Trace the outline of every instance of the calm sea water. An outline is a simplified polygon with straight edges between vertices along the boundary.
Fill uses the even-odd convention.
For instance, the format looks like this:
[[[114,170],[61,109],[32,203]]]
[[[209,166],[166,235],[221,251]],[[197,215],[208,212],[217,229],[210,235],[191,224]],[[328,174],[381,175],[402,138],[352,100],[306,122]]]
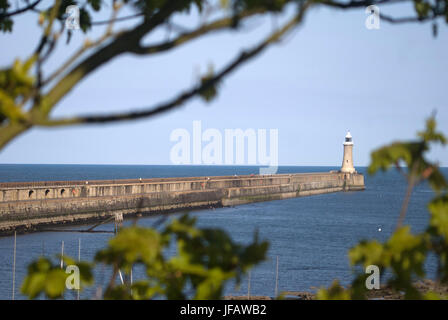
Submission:
[[[347,255],[348,250],[361,239],[371,239],[386,240],[395,227],[406,185],[400,174],[391,171],[373,176],[365,176],[366,190],[361,192],[336,193],[250,204],[229,208],[195,211],[190,214],[197,216],[199,226],[222,228],[229,232],[234,240],[241,243],[249,243],[257,229],[260,237],[270,242],[268,260],[254,268],[251,273],[251,294],[273,296],[275,291],[276,259],[278,255],[279,266],[278,291],[313,291],[315,287],[328,286],[336,278],[346,285],[351,281],[352,274]],[[237,175],[258,173],[258,167],[196,166],[134,166],[94,165],[0,165],[0,181],[77,180],[165,177],[188,176]],[[16,298],[25,298],[18,293],[29,262],[43,254],[53,257],[60,252],[63,240],[65,254],[74,257],[78,257],[78,241],[81,240],[81,259],[90,261],[97,250],[104,247],[111,235],[63,232],[65,227],[58,233],[42,232],[17,236],[16,279]],[[406,219],[414,232],[422,231],[428,223],[427,203],[434,195],[426,184],[422,184],[415,189]],[[0,299],[10,299],[12,295],[13,237],[2,237],[0,241]],[[96,289],[108,281],[109,271],[99,267],[96,271],[96,286],[81,292],[81,299],[92,298]],[[279,167],[279,173],[321,172],[339,169],[335,167]],[[248,290],[248,279],[244,279],[239,289],[231,282],[226,288],[226,294],[246,295]],[[138,222],[141,226],[153,226],[161,217],[141,217]],[[435,264],[429,260],[427,271],[429,277],[434,274]],[[144,271],[137,268],[134,272],[134,279],[144,278]],[[98,230],[113,230],[112,223],[100,226]],[[76,293],[70,293],[66,298],[76,298]],[[358,168],[358,172],[365,173],[365,168]],[[448,177],[448,167],[442,170]],[[169,219],[179,215],[172,214]]]

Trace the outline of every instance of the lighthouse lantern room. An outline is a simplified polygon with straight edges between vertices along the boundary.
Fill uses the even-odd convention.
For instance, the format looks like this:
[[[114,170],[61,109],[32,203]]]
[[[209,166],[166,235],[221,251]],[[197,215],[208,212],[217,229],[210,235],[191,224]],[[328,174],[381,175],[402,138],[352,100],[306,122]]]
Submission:
[[[343,160],[341,170],[339,171],[346,173],[356,173],[356,171],[353,165],[353,142],[352,137],[350,133],[350,131],[348,131],[345,137],[345,140],[343,144],[344,148]]]

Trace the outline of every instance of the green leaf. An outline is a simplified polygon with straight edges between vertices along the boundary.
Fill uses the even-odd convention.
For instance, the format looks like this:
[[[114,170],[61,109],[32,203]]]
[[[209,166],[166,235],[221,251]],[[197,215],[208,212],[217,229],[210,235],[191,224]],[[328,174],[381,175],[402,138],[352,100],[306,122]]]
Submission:
[[[429,203],[428,208],[431,214],[430,221],[430,226],[436,230],[438,235],[442,235],[448,246],[448,196],[447,194],[437,197]]]
[[[66,283],[67,274],[61,269],[54,269],[50,271],[49,271],[47,275],[46,274],[45,285],[45,292],[48,297],[52,299],[58,298],[63,296],[63,294],[66,288]]]
[[[51,261],[49,259],[41,257],[36,261],[32,263],[28,266],[28,273],[22,285],[21,292],[26,295],[31,299],[33,299],[44,293],[48,297],[53,299],[61,297],[65,289],[66,274],[63,270],[52,265]]]
[[[101,0],[88,0],[88,2],[95,11],[99,11],[101,8]]]
[[[4,18],[0,19],[0,31],[7,32],[12,32],[13,24],[13,20],[9,18]]]
[[[317,293],[317,299],[320,300],[349,300],[351,296],[350,295],[350,291],[345,289],[340,285],[338,280],[334,280],[332,284],[328,289],[322,288],[319,289]]]
[[[35,273],[31,275],[29,275],[25,278],[20,291],[30,299],[34,299],[39,296],[42,291],[44,290],[45,284],[46,275],[43,273]]]
[[[431,9],[431,8],[430,4],[424,1],[420,0],[415,0],[414,3],[414,7],[419,18],[425,18],[427,17],[429,12]]]
[[[129,272],[133,264],[141,262],[151,266],[160,256],[162,248],[162,237],[158,232],[152,229],[134,226],[132,227],[121,229],[117,235],[109,241],[109,245],[106,249],[99,251],[96,255],[95,260],[103,263],[115,265],[119,268],[123,268],[125,272]]]
[[[82,8],[80,10],[80,18],[79,16],[80,22],[80,26],[81,30],[85,33],[91,29],[91,19],[90,15],[86,9]]]
[[[442,145],[446,145],[447,141],[446,137],[440,132],[436,131],[436,121],[434,117],[430,117],[426,122],[426,127],[424,131],[420,131],[417,135],[425,142],[434,142],[439,143]]]
[[[206,85],[205,88],[200,91],[199,94],[206,102],[210,102],[217,96],[218,90],[218,84],[216,83],[210,84],[206,84],[214,78],[214,70],[213,65],[210,64],[208,67],[208,70],[206,74],[201,77],[201,85]]]

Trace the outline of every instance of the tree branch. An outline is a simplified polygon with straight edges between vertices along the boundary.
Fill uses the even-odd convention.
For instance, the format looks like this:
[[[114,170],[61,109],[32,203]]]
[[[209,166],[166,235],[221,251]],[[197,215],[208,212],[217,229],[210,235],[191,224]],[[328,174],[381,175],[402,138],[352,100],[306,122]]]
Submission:
[[[36,0],[36,1],[23,8],[19,9],[16,10],[11,12],[0,14],[0,19],[6,18],[26,12],[26,11],[34,9],[41,1],[42,0]]]
[[[117,36],[123,33],[123,31],[117,33],[113,33],[113,26],[117,16],[120,7],[113,8],[112,16],[110,20],[105,33],[97,40],[93,42],[87,41],[84,43],[82,47],[77,50],[66,62],[55,71],[46,79],[43,81],[42,86],[44,86],[48,84],[55,79],[64,72],[85,52],[89,49],[99,46],[110,37]]]
[[[271,44],[277,41],[295,26],[302,22],[306,10],[310,5],[309,1],[301,7],[299,12],[280,29],[272,33],[257,45],[250,49],[242,52],[239,56],[230,63],[218,73],[209,79],[184,92],[173,99],[157,106],[139,111],[120,113],[109,115],[84,116],[62,119],[46,119],[33,122],[33,125],[47,126],[51,127],[58,126],[64,126],[80,124],[105,123],[136,119],[153,116],[162,113],[180,106],[185,102],[214,86],[226,76],[243,64],[256,56],[266,49]]]
[[[408,184],[405,196],[402,203],[402,206],[395,230],[398,230],[402,225],[404,221],[409,203],[412,193],[413,189],[416,184],[416,178],[417,162],[415,162],[408,172]]]
[[[137,13],[137,14],[121,17],[115,19],[115,22],[120,22],[132,19],[139,17],[143,17],[145,15],[142,13]],[[105,25],[110,23],[111,22],[110,18],[109,20],[95,21],[91,22],[91,24],[92,26],[97,25]]]
[[[413,2],[408,0],[352,0],[348,2],[335,2],[331,0],[324,0],[319,3],[327,6],[340,9],[348,9],[353,8],[366,7],[372,5],[391,4],[396,3]],[[402,17],[396,18],[388,15],[380,14],[381,20],[394,24],[404,23],[425,22],[429,20],[433,20],[445,14],[442,12],[437,12],[436,8],[432,8],[434,13],[430,16],[424,17],[415,16],[409,17]]]
[[[190,32],[186,32],[178,36],[176,39],[155,45],[147,46],[143,46],[139,45],[132,48],[130,52],[141,55],[151,54],[160,52],[168,50],[192,40],[213,31],[224,30],[235,26],[235,21],[259,14],[264,13],[266,10],[254,10],[243,12],[235,16],[220,19],[211,23],[204,25],[195,30]]]
[[[31,128],[31,124],[22,123],[14,122],[10,122],[0,127],[0,150],[9,142],[16,137],[28,129]]]
[[[31,110],[31,117],[38,118],[44,119],[58,102],[75,86],[84,78],[92,72],[110,60],[126,52],[129,52],[131,48],[137,46],[142,37],[162,23],[181,5],[177,2],[169,2],[152,17],[136,27],[117,36],[114,41],[100,49],[82,61],[51,88],[47,95],[44,96],[39,104],[34,104]]]
[[[372,5],[389,4],[393,3],[410,2],[409,0],[353,0],[346,2],[337,2],[330,0],[322,0],[317,3],[322,4],[331,7],[342,9],[356,8],[365,7]]]
[[[381,14],[380,15],[380,19],[388,22],[393,24],[406,23],[425,22],[429,21],[427,20],[432,20],[441,15],[438,14],[433,16],[423,17],[414,16],[412,17],[404,17],[396,18],[389,16]]]

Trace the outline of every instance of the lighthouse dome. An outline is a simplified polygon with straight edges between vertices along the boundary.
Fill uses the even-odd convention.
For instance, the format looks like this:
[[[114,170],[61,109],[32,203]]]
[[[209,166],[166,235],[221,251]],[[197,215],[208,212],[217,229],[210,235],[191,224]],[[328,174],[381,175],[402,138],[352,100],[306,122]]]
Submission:
[[[349,145],[353,144],[351,132],[350,134],[350,131],[348,131],[345,137],[344,145],[345,143],[345,145]]]

